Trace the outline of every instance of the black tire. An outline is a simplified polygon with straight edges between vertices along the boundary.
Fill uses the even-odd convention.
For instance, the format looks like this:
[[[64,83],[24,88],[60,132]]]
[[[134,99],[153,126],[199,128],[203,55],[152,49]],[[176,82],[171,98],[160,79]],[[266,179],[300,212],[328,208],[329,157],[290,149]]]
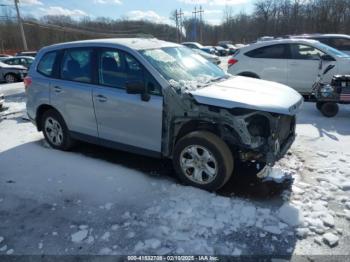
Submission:
[[[70,135],[68,129],[64,120],[60,114],[55,110],[54,109],[50,109],[43,114],[41,120],[41,124],[43,133],[46,140],[50,145],[52,148],[66,151],[70,149],[73,145],[73,140]],[[49,136],[49,132],[45,125],[46,120],[48,120],[50,118],[58,122],[61,127],[62,131],[62,142],[59,144],[55,144],[50,140]]]
[[[327,117],[334,117],[339,111],[339,107],[337,103],[331,102],[327,102],[322,105],[320,110],[323,115]]]
[[[214,134],[206,131],[195,131],[185,136],[178,141],[175,146],[174,151],[173,158],[173,162],[174,168],[181,182],[188,185],[200,188],[206,190],[211,191],[215,191],[223,187],[225,183],[229,180],[232,175],[234,166],[234,162],[232,154],[229,148],[225,142],[220,138]],[[181,155],[189,146],[198,146],[206,150],[211,153],[215,160],[216,166],[216,174],[212,181],[208,181],[208,183],[198,183],[194,181],[189,178],[190,176],[194,177],[193,174],[186,175],[182,168],[181,163]],[[203,174],[201,171],[201,176],[203,179]]]
[[[5,75],[4,78],[6,83],[14,83],[19,81],[18,77],[14,74],[10,73],[9,73]]]
[[[325,102],[316,102],[316,107],[320,112],[323,105]]]

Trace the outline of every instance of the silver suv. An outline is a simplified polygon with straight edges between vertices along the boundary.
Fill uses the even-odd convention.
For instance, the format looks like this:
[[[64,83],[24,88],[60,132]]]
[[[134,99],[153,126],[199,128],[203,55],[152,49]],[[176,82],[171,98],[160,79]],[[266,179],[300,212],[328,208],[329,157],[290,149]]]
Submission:
[[[55,149],[68,150],[72,145],[74,140],[82,140],[114,148],[155,157],[171,158],[179,178],[183,183],[212,191],[221,188],[232,176],[235,161],[271,166],[288,151],[295,137],[295,115],[302,103],[302,98],[298,93],[286,86],[276,83],[226,74],[218,67],[187,48],[180,45],[155,39],[104,39],[65,43],[43,48],[38,54],[25,81],[28,115],[39,131],[43,131],[46,140]]]

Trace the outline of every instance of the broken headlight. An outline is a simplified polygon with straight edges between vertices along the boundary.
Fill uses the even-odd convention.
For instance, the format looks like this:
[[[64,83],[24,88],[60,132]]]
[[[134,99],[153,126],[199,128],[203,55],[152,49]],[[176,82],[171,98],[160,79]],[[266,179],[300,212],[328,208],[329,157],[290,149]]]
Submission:
[[[266,117],[257,115],[259,116],[252,116],[247,119],[247,122],[249,122],[248,127],[247,127],[249,132],[251,136],[256,137],[262,137],[266,138],[269,137],[270,133],[270,127],[268,119]]]

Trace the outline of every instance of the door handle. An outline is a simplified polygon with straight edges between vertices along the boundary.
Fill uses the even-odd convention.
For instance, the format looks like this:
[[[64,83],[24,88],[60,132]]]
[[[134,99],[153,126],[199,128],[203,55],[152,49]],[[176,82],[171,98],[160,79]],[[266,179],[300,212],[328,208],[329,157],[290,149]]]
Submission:
[[[99,102],[106,102],[107,101],[107,97],[106,97],[102,95],[97,95],[96,98],[97,98]]]
[[[290,65],[295,66],[299,64],[295,62],[291,62]]]
[[[55,86],[54,89],[55,92],[58,93],[62,92],[62,88],[58,86]]]

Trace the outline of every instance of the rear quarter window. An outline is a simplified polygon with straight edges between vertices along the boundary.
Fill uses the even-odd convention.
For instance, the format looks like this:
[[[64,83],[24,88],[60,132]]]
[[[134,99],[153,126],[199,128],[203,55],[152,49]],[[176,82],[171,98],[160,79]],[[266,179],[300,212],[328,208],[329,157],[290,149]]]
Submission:
[[[44,55],[39,62],[37,67],[37,71],[41,74],[49,77],[53,76],[53,70],[55,62],[56,56],[57,56],[57,52],[49,52]]]

